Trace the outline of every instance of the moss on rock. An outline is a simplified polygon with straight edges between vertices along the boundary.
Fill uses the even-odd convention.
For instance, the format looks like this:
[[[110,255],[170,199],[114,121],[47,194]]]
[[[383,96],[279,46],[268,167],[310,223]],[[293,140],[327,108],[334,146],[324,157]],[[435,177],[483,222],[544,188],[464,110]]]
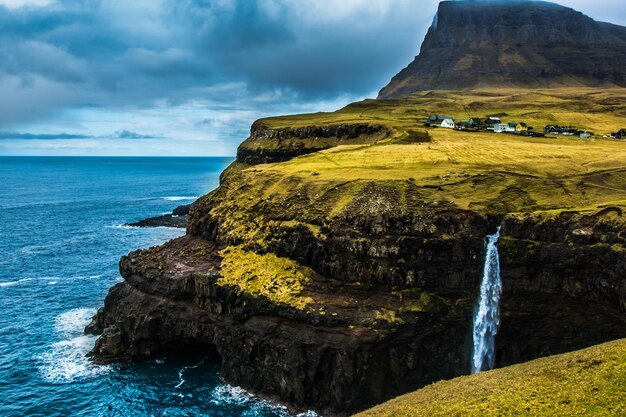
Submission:
[[[301,295],[306,283],[310,281],[313,271],[300,265],[295,261],[285,258],[281,258],[273,254],[266,254],[262,255],[247,251],[240,247],[227,247],[219,252],[223,258],[221,266],[221,278],[217,281],[218,285],[237,287],[242,291],[251,295],[264,297],[275,303],[288,305],[303,310],[313,299]]]

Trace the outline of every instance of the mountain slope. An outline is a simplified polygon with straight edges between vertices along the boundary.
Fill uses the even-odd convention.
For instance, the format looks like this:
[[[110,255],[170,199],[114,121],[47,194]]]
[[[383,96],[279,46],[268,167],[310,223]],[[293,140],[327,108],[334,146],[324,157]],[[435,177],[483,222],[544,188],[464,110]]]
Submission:
[[[526,363],[472,376],[468,376],[434,384],[415,392],[397,398],[358,415],[358,417],[447,416],[461,415],[466,416],[517,415],[550,416],[578,416],[583,415],[606,416],[626,415],[626,338],[579,351],[541,359]]]
[[[440,5],[435,19],[424,40],[420,53],[410,65],[393,78],[389,84],[380,91],[379,98],[395,98],[426,90],[447,90],[485,87],[626,86],[626,28],[606,23],[600,23],[572,9],[547,2],[523,1],[508,2],[494,1],[444,1]]]

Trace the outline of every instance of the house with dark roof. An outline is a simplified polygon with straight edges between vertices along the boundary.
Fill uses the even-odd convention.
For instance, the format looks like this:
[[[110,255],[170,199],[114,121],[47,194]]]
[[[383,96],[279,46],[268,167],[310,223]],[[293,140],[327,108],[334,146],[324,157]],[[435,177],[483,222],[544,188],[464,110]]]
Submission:
[[[454,125],[454,119],[452,116],[448,116],[434,115],[435,116],[430,116],[424,124],[427,127],[446,127],[450,124],[450,120]],[[442,124],[446,124],[446,126],[442,126]]]
[[[613,133],[612,134],[611,136],[618,139],[626,139],[626,129],[622,129],[617,132]]]

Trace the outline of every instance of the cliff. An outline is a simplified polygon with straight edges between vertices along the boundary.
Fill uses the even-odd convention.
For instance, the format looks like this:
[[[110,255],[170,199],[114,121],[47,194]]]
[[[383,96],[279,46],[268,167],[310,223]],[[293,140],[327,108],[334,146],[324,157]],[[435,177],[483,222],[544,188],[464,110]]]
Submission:
[[[100,335],[92,354],[95,361],[141,360],[191,349],[218,355],[225,380],[298,409],[313,409],[328,415],[347,415],[434,382],[468,373],[473,308],[482,272],[485,236],[502,224],[500,247],[503,285],[501,330],[497,340],[497,366],[505,366],[626,336],[626,216],[626,145],[614,140],[542,139],[419,128],[415,118],[445,108],[452,112],[470,108],[487,113],[527,114],[527,120],[584,120],[589,129],[599,133],[620,123],[626,111],[624,89],[454,92],[454,102],[445,93],[416,96],[409,100],[369,101],[354,104],[333,113],[272,118],[256,122],[249,139],[241,145],[237,160],[222,176],[221,186],[192,205],[186,236],[159,247],[133,252],[119,262],[124,282],[113,287],[87,331]]]
[[[419,54],[412,63],[393,78],[389,84],[380,91],[379,98],[395,98],[409,95],[419,91],[468,89],[480,87],[536,88],[572,86],[626,86],[626,27],[597,22],[575,10],[552,3],[537,1],[444,1],[440,5],[432,26],[428,31]]]

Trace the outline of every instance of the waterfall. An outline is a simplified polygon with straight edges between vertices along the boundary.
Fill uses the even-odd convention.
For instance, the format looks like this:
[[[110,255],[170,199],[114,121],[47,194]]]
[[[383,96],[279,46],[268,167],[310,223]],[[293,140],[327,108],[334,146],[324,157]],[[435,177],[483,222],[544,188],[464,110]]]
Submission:
[[[495,362],[495,339],[500,321],[499,314],[499,305],[502,286],[500,275],[500,265],[497,244],[500,234],[500,227],[496,233],[487,237],[486,250],[483,276],[480,290],[480,294],[474,314],[473,331],[472,375],[485,370],[493,369]]]

